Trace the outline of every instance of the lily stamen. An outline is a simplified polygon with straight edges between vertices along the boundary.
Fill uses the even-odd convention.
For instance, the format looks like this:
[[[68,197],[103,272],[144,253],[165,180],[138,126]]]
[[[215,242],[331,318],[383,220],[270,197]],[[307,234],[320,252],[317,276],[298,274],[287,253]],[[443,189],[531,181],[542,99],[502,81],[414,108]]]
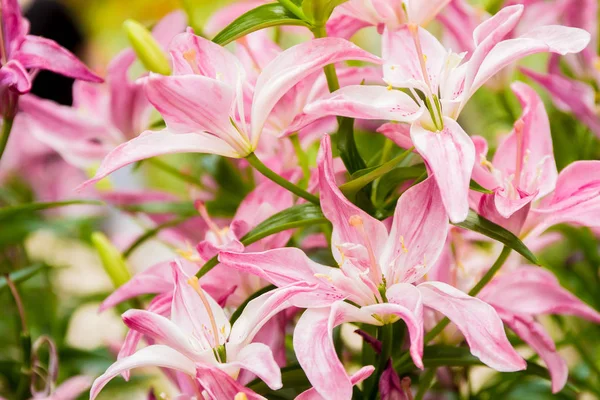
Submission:
[[[198,278],[195,276],[191,276],[187,282],[198,294],[207,312],[211,325],[212,334],[214,335],[214,343],[213,347],[215,348],[220,345],[219,337],[219,333],[214,315],[204,292],[200,286]],[[219,360],[221,362],[225,360]]]

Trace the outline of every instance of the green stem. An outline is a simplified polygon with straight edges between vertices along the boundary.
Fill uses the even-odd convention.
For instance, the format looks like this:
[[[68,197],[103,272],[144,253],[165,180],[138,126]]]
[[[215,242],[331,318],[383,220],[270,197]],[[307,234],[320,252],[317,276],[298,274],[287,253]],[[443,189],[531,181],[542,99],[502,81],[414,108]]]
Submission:
[[[31,349],[31,339],[28,330],[25,312],[22,301],[16,286],[8,274],[6,274],[5,279],[16,305],[21,325],[21,330],[19,336],[22,349],[22,362],[21,375],[17,390],[17,399],[24,399],[28,397],[29,393],[30,371]]]
[[[412,148],[407,150],[398,156],[366,174],[359,177],[342,185],[339,189],[347,196],[357,193],[361,189],[371,182],[389,172],[409,156],[414,148]]]
[[[9,138],[13,126],[14,118],[5,118],[3,121],[0,140],[0,159],[1,159],[6,148]]]
[[[436,368],[430,368],[421,376],[419,388],[414,400],[422,400],[424,396],[431,386],[434,379],[436,375]]]
[[[379,391],[378,389],[378,385],[380,378],[388,363],[389,362],[393,344],[394,344],[393,337],[393,324],[385,324],[379,328],[379,339],[381,343],[381,351],[379,355],[379,360],[376,371],[373,386],[371,389],[369,397],[370,400],[375,400]]]
[[[295,135],[290,136],[290,139],[294,148],[298,161],[303,172],[303,178],[301,182],[301,185],[303,189],[307,187],[310,176],[310,169],[308,157],[302,148],[298,135],[294,134]]]
[[[508,257],[512,249],[505,245],[502,251],[492,266],[476,285],[471,290],[468,294],[473,297],[479,294],[484,287],[491,281]],[[427,344],[439,335],[448,325],[451,321],[446,317],[424,336],[424,344]],[[409,359],[410,355],[407,351],[400,357],[395,365],[401,365]]]
[[[287,9],[299,18],[306,21],[306,17],[304,13],[300,7],[295,4],[290,0],[276,0],[281,4]]]
[[[160,170],[188,183],[198,187],[204,190],[208,190],[202,182],[195,178],[182,172],[178,169],[161,160],[155,158],[151,158],[146,160],[153,166]]]
[[[341,88],[340,87],[339,80],[336,71],[335,65],[330,64],[326,66],[325,65],[324,70],[330,92],[333,92]],[[327,36],[326,28],[323,26],[318,26],[311,30],[316,38],[323,38]]]
[[[319,205],[319,199],[315,196],[311,194],[294,184],[290,182],[276,173],[270,169],[260,161],[254,153],[250,153],[245,159],[259,172],[267,178],[300,197],[314,204]]]

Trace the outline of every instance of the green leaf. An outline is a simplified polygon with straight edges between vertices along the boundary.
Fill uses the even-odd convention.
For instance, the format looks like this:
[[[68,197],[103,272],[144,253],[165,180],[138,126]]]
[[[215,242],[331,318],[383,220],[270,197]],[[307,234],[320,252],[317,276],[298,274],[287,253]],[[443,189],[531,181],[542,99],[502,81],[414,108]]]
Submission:
[[[472,210],[470,210],[466,220],[460,223],[453,224],[456,226],[480,233],[488,237],[504,244],[517,252],[534,264],[538,265],[539,263],[536,257],[518,237],[511,232],[479,215]]]
[[[247,12],[235,20],[214,37],[213,42],[221,45],[225,45],[237,39],[255,31],[274,26],[289,25],[302,26],[311,27],[308,23],[299,18],[293,13],[280,4],[273,3],[260,6]]]
[[[357,148],[354,136],[354,119],[348,118],[341,118],[338,131],[337,146],[345,166],[349,173],[353,174],[360,170],[366,169],[367,165],[361,156]]]
[[[11,280],[16,284],[23,282],[29,279],[47,267],[47,265],[39,263],[41,264],[35,264],[30,266],[13,272],[9,274]],[[0,290],[7,286],[7,282],[5,277],[0,277]]]
[[[483,187],[473,180],[471,180],[470,183],[470,189],[474,191],[486,194],[493,194],[494,192]]]
[[[258,225],[244,236],[241,241],[245,246],[249,245],[268,236],[290,229],[326,223],[329,223],[322,213],[320,207],[310,203],[294,206],[278,213],[272,216]],[[203,276],[218,264],[218,258],[215,256],[204,264],[196,276],[199,278]]]
[[[410,179],[415,179],[421,176],[426,170],[424,163],[415,166],[403,167],[394,169],[382,177],[377,186],[377,199],[383,199],[389,195],[402,183]]]
[[[73,205],[96,205],[100,206],[105,204],[103,202],[95,200],[67,200],[69,201],[49,202],[39,202],[7,207],[0,209],[0,221],[13,217],[18,214],[44,210],[48,209],[68,206]]]
[[[324,216],[319,206],[309,203],[294,206],[278,213],[272,216],[258,225],[247,234],[241,240],[244,245],[248,245],[266,237],[285,230],[306,226],[328,223],[328,221]]]
[[[191,201],[186,201],[182,202],[151,202],[139,204],[130,204],[119,206],[122,210],[130,212],[141,212],[149,214],[172,214],[194,216],[198,214],[198,212]]]

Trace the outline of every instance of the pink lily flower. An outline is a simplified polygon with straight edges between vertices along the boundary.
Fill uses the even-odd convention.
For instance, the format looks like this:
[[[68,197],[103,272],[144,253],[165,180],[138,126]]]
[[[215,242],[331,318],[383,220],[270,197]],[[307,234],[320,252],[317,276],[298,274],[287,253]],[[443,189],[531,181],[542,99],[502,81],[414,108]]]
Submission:
[[[261,343],[252,343],[254,336],[271,317],[291,305],[289,301],[296,295],[312,290],[311,285],[301,284],[293,285],[267,293],[251,301],[236,322],[231,326],[222,308],[199,286],[197,278],[188,276],[178,265],[173,263],[173,278],[175,282],[170,319],[158,314],[144,310],[130,310],[123,314],[123,320],[131,329],[160,343],[143,348],[132,355],[118,360],[101,376],[94,381],[90,394],[90,400],[95,399],[99,392],[112,378],[125,371],[135,368],[149,366],[158,366],[182,372],[197,380],[210,399],[222,399],[222,393],[232,393],[234,397],[240,391],[247,394],[249,398],[261,398],[235,381],[241,369],[247,370],[257,375],[272,389],[278,389],[282,387],[280,371],[269,348]]]
[[[92,380],[89,376],[79,375],[70,378],[66,380],[55,389],[52,393],[47,396],[42,395],[33,397],[32,400],[75,400],[91,387]]]
[[[350,381],[352,385],[356,385],[360,383],[366,379],[374,372],[375,368],[372,366],[365,366],[360,369],[350,377]],[[297,400],[327,400],[327,398],[320,395],[314,387],[303,392],[294,399]]]
[[[240,205],[229,226],[221,227],[208,215],[204,207],[200,205],[199,210],[208,227],[205,237],[194,249],[186,249],[185,241],[181,242],[179,254],[183,257],[181,264],[187,274],[194,275],[206,261],[226,249],[242,252],[244,247],[240,240],[251,229],[271,216],[293,205],[293,197],[291,193],[270,181],[265,181],[249,194]],[[168,293],[172,291],[173,283],[169,260],[155,265],[137,274],[103,301],[100,307],[101,312],[126,300],[143,294]],[[202,285],[215,299],[225,298],[228,304],[236,306],[240,304],[249,296],[266,285],[264,281],[247,274],[237,273],[218,266],[203,278]],[[287,243],[292,235],[290,230],[267,237],[247,247],[252,251],[262,251],[283,246]]]
[[[600,323],[600,314],[560,286],[556,278],[548,271],[536,266],[521,265],[522,258],[511,256],[498,275],[483,290],[477,297],[494,307],[504,322],[535,351],[539,354],[549,370],[552,380],[552,392],[557,393],[564,387],[568,374],[568,369],[565,361],[558,353],[552,339],[541,324],[537,321],[537,317],[552,314],[577,316],[596,323]],[[484,268],[490,265],[497,254],[483,249],[457,228],[451,234],[443,255],[432,269],[427,278],[444,281],[467,293],[485,272]],[[544,243],[536,239],[536,247]],[[532,240],[527,241],[532,245]]]
[[[407,23],[412,23],[423,26],[430,22],[451,0],[350,0],[337,7],[327,24],[327,29],[330,36],[349,38],[362,28],[375,25],[381,33],[385,27],[390,30],[395,30]]]
[[[83,168],[95,167],[114,148],[130,139],[132,139],[149,126],[152,106],[145,96],[143,84],[138,81],[131,81],[128,76],[130,70],[137,57],[130,48],[120,53],[108,66],[107,85],[98,85],[80,81],[76,82],[73,87],[73,107],[61,105],[32,95],[24,96],[19,103],[20,109],[31,117],[33,133],[38,139],[56,150],[69,162],[75,166]],[[186,26],[186,16],[182,11],[176,11],[163,18],[153,29],[153,36],[165,49],[176,34],[183,32]]]
[[[557,352],[553,341],[540,323],[536,321],[537,316],[552,314],[573,315],[600,324],[600,313],[590,307],[566,290],[562,288],[553,274],[539,267],[531,266],[524,266],[508,274],[497,277],[483,290],[479,297],[494,307],[504,322],[535,351],[539,354],[549,370],[552,380],[552,392],[557,393],[565,386],[568,375],[568,368],[565,361]]]
[[[308,308],[298,322],[294,335],[294,347],[299,361],[317,392],[325,398],[350,399],[352,391],[352,383],[335,353],[332,337],[332,328],[345,322],[361,322],[379,326],[402,319],[406,322],[411,339],[410,353],[416,365],[422,368],[423,332],[423,306],[432,308],[448,316],[466,336],[472,352],[485,363],[499,370],[512,371],[524,368],[524,362],[507,341],[500,319],[492,308],[479,300],[468,296],[444,283],[432,282],[414,285],[437,259],[444,245],[449,224],[440,196],[434,181],[430,178],[408,190],[399,200],[390,230],[381,222],[370,216],[343,197],[335,182],[329,135],[322,139],[319,166],[321,206],[325,215],[333,224],[332,251],[340,267],[333,268],[311,261],[300,249],[284,248],[257,253],[238,253],[222,252],[219,257],[221,263],[236,269],[253,273],[279,287],[300,282],[316,285],[316,290],[293,299],[296,306]]]
[[[505,8],[476,28],[473,35],[477,47],[468,61],[461,64],[464,54],[456,54],[445,49],[433,35],[416,25],[406,25],[395,31],[385,30],[383,40],[384,80],[389,84],[388,88],[373,86],[348,86],[308,106],[304,112],[322,115],[331,114],[364,119],[387,119],[411,124],[410,131],[398,123],[399,137],[405,137],[408,130],[413,145],[426,162],[439,187],[445,207],[452,222],[464,221],[468,213],[469,184],[475,160],[475,148],[471,139],[455,120],[469,99],[482,85],[510,63],[528,55],[541,52],[552,52],[563,54],[578,52],[589,43],[589,34],[583,30],[560,26],[547,26],[539,27],[514,39],[502,40],[506,35],[514,29],[523,12],[523,6],[517,5]],[[393,88],[407,88],[413,93],[412,97]]]
[[[70,52],[53,41],[42,37],[29,35],[29,23],[22,15],[18,0],[2,0],[0,4],[0,27],[3,32],[0,49],[0,94],[1,114],[6,117],[14,117],[18,96],[30,92],[35,71],[42,69],[50,71],[77,79],[93,82],[102,82],[102,79],[92,72]]]
[[[150,75],[145,85],[147,97],[162,115],[167,125],[164,131],[148,131],[113,150],[104,160],[94,177],[83,185],[89,185],[126,165],[143,159],[165,154],[190,152],[211,153],[228,157],[245,158],[257,148],[260,136],[271,112],[279,100],[298,83],[329,64],[352,59],[377,63],[379,59],[345,40],[336,38],[318,39],[295,46],[283,52],[263,69],[255,85],[251,109],[246,113],[245,109],[244,88],[247,83],[245,70],[239,60],[225,49],[188,31],[175,37],[170,47],[174,76]]]
[[[551,193],[555,188],[558,174],[553,152],[549,121],[542,100],[532,88],[520,82],[516,82],[511,85],[523,108],[523,114],[515,123],[512,132],[500,144],[491,162],[487,160],[487,141],[481,137],[473,137],[479,162],[474,167],[473,178],[476,182],[495,193],[481,195],[478,208],[481,214],[518,234],[527,218],[531,203]]]

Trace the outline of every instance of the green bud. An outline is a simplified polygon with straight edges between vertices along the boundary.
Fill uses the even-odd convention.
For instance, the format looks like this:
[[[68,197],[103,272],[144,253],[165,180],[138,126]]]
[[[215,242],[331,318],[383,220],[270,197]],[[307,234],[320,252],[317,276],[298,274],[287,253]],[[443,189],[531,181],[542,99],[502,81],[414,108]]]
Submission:
[[[91,240],[101,259],[104,268],[116,288],[124,284],[130,280],[131,276],[124,259],[120,252],[109,240],[102,232],[94,232],[91,236]]]
[[[127,20],[123,23],[123,27],[134,50],[139,59],[147,70],[164,75],[170,75],[171,71],[168,59],[164,52],[152,35],[151,32],[138,22],[133,20]]]

